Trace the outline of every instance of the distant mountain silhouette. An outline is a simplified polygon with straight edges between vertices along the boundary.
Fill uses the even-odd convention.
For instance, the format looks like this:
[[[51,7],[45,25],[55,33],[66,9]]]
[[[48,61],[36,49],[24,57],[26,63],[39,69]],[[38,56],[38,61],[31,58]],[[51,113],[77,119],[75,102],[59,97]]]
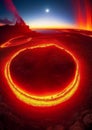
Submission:
[[[16,36],[27,33],[31,33],[32,32],[30,28],[29,30],[29,26],[21,24],[17,22],[16,23],[15,25],[7,25],[9,24],[1,26],[0,27],[0,45],[3,41],[4,42],[9,39]]]

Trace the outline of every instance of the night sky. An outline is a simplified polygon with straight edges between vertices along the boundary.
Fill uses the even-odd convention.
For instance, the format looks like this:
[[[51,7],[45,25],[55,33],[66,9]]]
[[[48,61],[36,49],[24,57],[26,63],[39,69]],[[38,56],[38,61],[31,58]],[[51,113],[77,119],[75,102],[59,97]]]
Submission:
[[[71,25],[75,25],[76,16],[75,15],[75,10],[76,4],[74,7],[74,1],[72,0],[12,0],[20,15],[24,20],[26,23],[32,27],[37,27],[35,26],[39,27],[37,26],[41,27],[42,25],[43,27],[47,25],[48,26],[62,26]],[[0,19],[5,18],[6,18],[12,21],[14,19],[12,14],[8,11],[6,10],[3,0],[0,0]]]
[[[23,18],[28,24],[44,24],[46,23],[52,25],[53,23],[58,24],[66,24],[75,22],[73,20],[73,10],[71,9],[72,3],[70,1],[72,0],[24,0],[20,0],[20,4],[18,1],[14,0],[13,0],[15,5],[19,11],[20,14]],[[51,11],[48,13],[46,13],[45,9],[49,9]]]

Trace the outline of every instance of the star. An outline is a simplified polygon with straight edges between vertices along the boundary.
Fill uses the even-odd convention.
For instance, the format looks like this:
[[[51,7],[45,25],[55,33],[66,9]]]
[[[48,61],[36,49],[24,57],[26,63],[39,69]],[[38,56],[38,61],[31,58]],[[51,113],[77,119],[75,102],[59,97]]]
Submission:
[[[50,12],[50,9],[46,8],[48,9],[45,9],[45,12],[48,13]]]

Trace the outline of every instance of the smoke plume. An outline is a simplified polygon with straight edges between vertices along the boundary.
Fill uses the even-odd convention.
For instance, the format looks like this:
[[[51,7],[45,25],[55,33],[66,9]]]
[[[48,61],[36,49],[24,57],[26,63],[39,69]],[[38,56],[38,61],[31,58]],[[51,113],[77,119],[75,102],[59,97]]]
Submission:
[[[19,14],[17,10],[12,1],[13,0],[4,0],[5,5],[8,10],[13,14],[15,19],[16,19],[16,22],[22,25],[25,25],[25,22],[24,21]]]

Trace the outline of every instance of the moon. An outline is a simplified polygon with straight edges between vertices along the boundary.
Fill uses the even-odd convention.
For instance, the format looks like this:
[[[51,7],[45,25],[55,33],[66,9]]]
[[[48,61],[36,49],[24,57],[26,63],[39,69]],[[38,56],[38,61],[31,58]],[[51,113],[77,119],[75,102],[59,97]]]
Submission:
[[[47,13],[51,12],[50,11],[50,9],[46,8],[45,11]]]

